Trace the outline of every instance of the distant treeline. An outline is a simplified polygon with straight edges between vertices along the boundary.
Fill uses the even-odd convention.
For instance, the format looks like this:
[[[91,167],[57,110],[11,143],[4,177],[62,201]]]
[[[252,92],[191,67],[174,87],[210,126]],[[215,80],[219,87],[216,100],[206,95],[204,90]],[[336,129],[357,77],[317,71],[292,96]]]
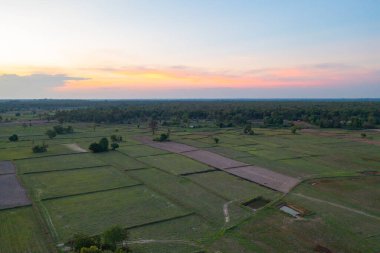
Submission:
[[[239,126],[254,122],[259,122],[265,127],[278,127],[293,121],[303,121],[324,128],[349,128],[353,129],[374,128],[380,124],[380,100],[369,101],[361,100],[357,101],[343,100],[260,100],[256,101],[242,100],[188,100],[184,101],[156,100],[131,101],[125,100],[123,101],[90,101],[86,104],[81,102],[81,108],[73,109],[62,108],[55,113],[55,118],[62,122],[84,122],[107,123],[135,123],[144,122],[152,119],[158,120],[165,125],[182,125],[195,124],[200,121],[213,122],[220,127]]]

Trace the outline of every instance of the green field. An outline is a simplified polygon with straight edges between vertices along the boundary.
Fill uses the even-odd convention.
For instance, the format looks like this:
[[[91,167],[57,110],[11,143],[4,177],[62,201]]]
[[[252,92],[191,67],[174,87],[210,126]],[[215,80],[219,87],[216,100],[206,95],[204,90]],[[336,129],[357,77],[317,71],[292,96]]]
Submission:
[[[82,153],[80,154],[74,154],[58,156],[54,156],[37,158],[30,159],[18,160],[15,163],[20,173],[42,172],[46,171],[63,170],[90,167],[105,165],[106,164],[95,158],[95,156],[91,154]]]
[[[78,194],[85,192],[92,192],[134,185],[139,183],[131,179],[115,168],[107,166],[108,167],[98,167],[82,169],[51,172],[27,174],[23,175],[23,179],[27,187],[40,199],[65,196],[69,195]]]
[[[98,234],[113,225],[120,225],[126,227],[134,226],[187,214],[187,211],[175,205],[158,194],[153,192],[142,186],[136,186],[128,188],[107,191],[90,194],[86,194],[70,197],[43,201],[43,205],[46,206],[54,227],[57,232],[59,240],[64,242],[72,237],[74,233],[80,232],[92,235]]]
[[[49,241],[49,237],[44,232],[43,227],[39,223],[32,207],[21,207],[23,208],[18,208],[0,211],[0,253],[19,253],[32,252],[49,253],[56,251]]]
[[[18,176],[33,202],[33,206],[0,210],[0,253],[34,253],[55,252],[57,244],[66,243],[78,232],[96,236],[113,225],[120,225],[128,230],[131,251],[140,253],[173,252],[196,253],[265,252],[318,252],[315,248],[321,247],[332,252],[365,253],[376,253],[380,251],[380,187],[380,145],[365,142],[380,140],[380,132],[368,132],[368,139],[362,140],[359,131],[330,129],[302,130],[293,135],[288,129],[254,128],[255,135],[243,135],[241,128],[171,128],[171,140],[207,150],[237,160],[262,167],[300,179],[301,183],[287,194],[278,192],[213,168],[181,155],[150,147],[136,141],[137,136],[153,136],[144,124],[138,128],[132,124],[95,124],[73,123],[75,133],[48,140],[44,133],[56,123],[24,128],[20,126],[1,126],[0,147],[0,160],[11,160],[16,164]],[[84,148],[103,137],[109,137],[113,134],[120,135],[123,139],[118,150],[98,154],[88,153],[76,153],[61,144],[77,144]],[[285,203],[307,211],[304,217],[294,218],[280,211],[279,207]],[[45,141],[49,144],[48,153],[33,154],[30,147],[33,141]],[[271,202],[255,211],[243,204],[249,201],[261,197]],[[7,139],[12,132],[19,132],[20,142],[10,143]],[[213,141],[214,136],[220,138],[218,145]],[[158,134],[167,130],[162,128]]]

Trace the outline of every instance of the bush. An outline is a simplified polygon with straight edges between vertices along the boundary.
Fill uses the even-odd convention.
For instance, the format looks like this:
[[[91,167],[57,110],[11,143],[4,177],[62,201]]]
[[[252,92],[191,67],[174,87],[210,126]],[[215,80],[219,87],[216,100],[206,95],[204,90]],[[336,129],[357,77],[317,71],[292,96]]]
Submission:
[[[108,245],[111,248],[109,249],[115,250],[117,245],[117,244],[121,242],[127,238],[127,234],[125,230],[119,226],[114,226],[107,230],[103,233],[103,243],[104,245]]]
[[[165,142],[163,141],[168,141],[169,139],[169,134],[163,133],[158,137],[153,139],[154,141]]]
[[[110,138],[112,142],[122,142],[122,138],[123,140],[122,136],[113,135],[112,134]]]
[[[34,153],[42,153],[47,152],[48,145],[44,144],[40,145],[36,145],[32,147],[33,154]]]
[[[18,135],[14,134],[12,135],[8,138],[10,140],[8,141],[14,142],[18,141]]]
[[[112,150],[117,150],[115,149],[119,148],[119,144],[117,143],[112,143],[111,146]]]
[[[72,241],[71,239],[71,247],[76,251],[82,251],[83,248],[89,248],[93,246],[97,247],[101,245],[100,242],[100,237],[98,236],[92,237],[82,234],[75,234],[73,237]]]
[[[214,140],[215,144],[218,144],[219,142],[219,138],[215,137]]]
[[[80,253],[102,253],[102,249],[101,251],[97,246],[92,246],[88,247],[82,247],[80,251]]]
[[[50,129],[46,131],[46,135],[50,138],[48,139],[54,139],[52,138],[56,137],[56,132],[54,130]]]
[[[361,133],[361,137],[364,138],[366,138],[367,137],[366,133]]]
[[[53,129],[56,133],[57,134],[66,134],[73,133],[74,131],[73,127],[71,126],[64,127],[61,125],[56,125],[58,126],[54,126]]]

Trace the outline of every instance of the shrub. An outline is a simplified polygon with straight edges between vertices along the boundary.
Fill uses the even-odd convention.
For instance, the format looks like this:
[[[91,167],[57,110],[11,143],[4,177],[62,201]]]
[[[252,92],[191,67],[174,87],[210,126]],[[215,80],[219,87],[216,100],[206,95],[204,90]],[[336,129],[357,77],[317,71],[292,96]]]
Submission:
[[[112,151],[113,150],[117,150],[115,149],[119,148],[119,144],[114,142],[114,143],[111,144]]]
[[[76,251],[79,251],[83,249],[81,248],[89,248],[93,246],[97,247],[101,245],[100,242],[100,237],[98,236],[92,237],[82,234],[75,234],[73,237],[72,241],[71,239],[71,244],[72,248]]]
[[[74,131],[73,127],[71,126],[64,127],[61,125],[56,125],[58,126],[54,126],[53,129],[56,133],[57,134],[66,134],[73,133]]]
[[[165,142],[163,141],[168,141],[169,139],[169,134],[163,133],[158,137],[153,139],[154,141]]]
[[[104,245],[108,245],[112,250],[115,250],[117,245],[117,244],[121,242],[127,238],[127,234],[125,230],[119,226],[114,226],[107,230],[103,233],[103,243]]]
[[[17,139],[19,139],[17,134],[15,134],[11,135],[8,139],[10,140],[8,141],[15,142],[19,140]]]
[[[361,137],[364,138],[366,138],[367,137],[366,133],[361,133]]]
[[[50,138],[48,139],[54,139],[52,138],[56,137],[56,132],[54,130],[50,129],[46,131],[46,135]]]
[[[216,144],[220,143],[219,142],[219,138],[215,137],[214,138],[215,145]]]
[[[112,134],[110,138],[112,142],[122,142],[122,138],[123,140],[122,136],[113,135]]]
[[[253,135],[254,133],[253,129],[252,131],[252,126],[253,125],[249,124],[247,125],[246,125],[243,131],[245,135],[246,134]]]
[[[33,154],[34,153],[42,153],[47,152],[48,145],[44,144],[40,145],[36,145],[32,147]]]

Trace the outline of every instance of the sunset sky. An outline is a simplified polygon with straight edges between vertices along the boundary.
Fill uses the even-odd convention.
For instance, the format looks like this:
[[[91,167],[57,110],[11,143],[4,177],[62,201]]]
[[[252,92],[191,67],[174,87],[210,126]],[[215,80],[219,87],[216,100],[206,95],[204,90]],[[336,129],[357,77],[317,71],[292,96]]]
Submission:
[[[225,0],[66,0],[62,1],[12,0],[0,0],[0,99],[17,98],[108,98],[112,99],[165,98],[365,98],[380,97],[380,0],[374,0],[287,0]]]

